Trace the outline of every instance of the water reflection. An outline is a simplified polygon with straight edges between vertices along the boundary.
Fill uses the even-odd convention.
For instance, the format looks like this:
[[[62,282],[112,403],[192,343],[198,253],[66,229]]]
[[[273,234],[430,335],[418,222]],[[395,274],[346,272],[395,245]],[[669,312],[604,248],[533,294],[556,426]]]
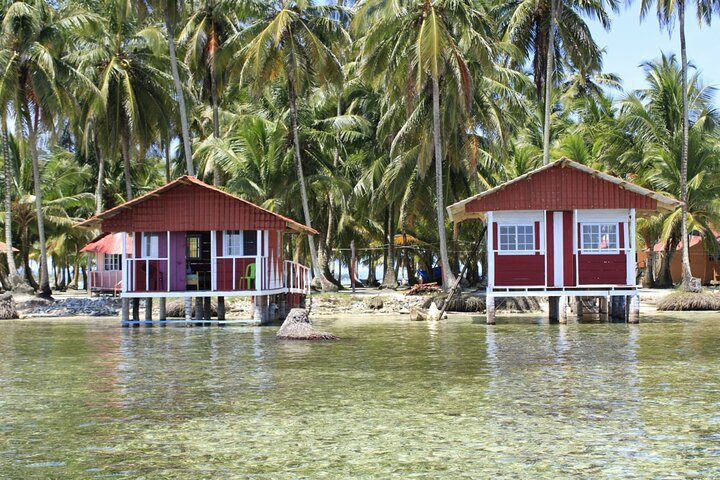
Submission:
[[[119,329],[114,322],[11,322],[3,324],[0,339],[0,394],[1,422],[0,476],[12,478],[173,477],[339,478],[616,477],[720,477],[720,380],[716,366],[720,355],[720,325],[713,317],[635,325],[595,323],[556,325],[529,316],[489,326],[459,316],[432,325],[385,318],[326,320],[319,327],[338,333],[343,341],[326,343],[276,341],[273,328],[199,328]]]

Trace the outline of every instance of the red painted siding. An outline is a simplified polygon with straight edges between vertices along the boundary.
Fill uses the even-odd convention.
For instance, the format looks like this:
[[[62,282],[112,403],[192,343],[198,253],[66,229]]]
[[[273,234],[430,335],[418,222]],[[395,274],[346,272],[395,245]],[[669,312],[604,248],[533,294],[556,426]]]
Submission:
[[[220,192],[194,184],[185,184],[163,192],[157,196],[134,206],[102,222],[102,230],[106,232],[181,231],[241,230],[284,230],[287,224],[283,219],[250,204],[228,196]]]
[[[577,169],[559,166],[539,172],[518,183],[511,184],[487,196],[475,199],[465,206],[465,212],[480,212],[504,210],[553,210],[557,211],[579,209],[607,209],[630,208],[654,210],[657,206],[656,200],[622,188],[618,185]]]
[[[544,285],[544,270],[545,266],[544,261],[544,256],[539,254],[523,255],[501,255],[495,252],[494,257],[495,286],[535,286]],[[493,224],[493,243],[497,250],[498,228],[497,224]],[[535,236],[535,249],[537,249],[539,244],[539,223],[536,221],[535,226],[536,231]]]
[[[573,252],[573,211],[563,211],[563,246],[564,250],[563,255],[563,285],[566,286],[575,286],[575,256]]]
[[[584,285],[627,285],[627,274],[627,256],[625,252],[620,252],[616,254],[584,254],[580,253],[578,257],[578,268],[579,284]],[[624,248],[624,238],[625,222],[619,222],[618,231],[618,244],[620,248]],[[578,225],[578,238],[581,238],[581,225]]]
[[[554,246],[553,237],[554,233],[553,212],[549,211],[546,214],[546,235],[547,279],[547,286],[554,286]]]

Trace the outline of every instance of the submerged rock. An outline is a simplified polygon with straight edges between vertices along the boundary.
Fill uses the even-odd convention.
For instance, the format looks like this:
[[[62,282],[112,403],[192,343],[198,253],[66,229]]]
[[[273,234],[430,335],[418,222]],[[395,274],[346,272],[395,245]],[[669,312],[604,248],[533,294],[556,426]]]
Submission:
[[[409,310],[410,316],[411,321],[436,321],[440,319],[440,310],[437,306],[435,302],[432,302],[427,310],[420,307],[414,306]],[[443,319],[447,319],[447,314],[443,314]]]
[[[306,310],[298,308],[293,308],[289,313],[276,335],[278,339],[295,340],[337,340],[340,338],[331,333],[318,331],[313,328]]]
[[[15,319],[19,318],[14,300],[12,294],[7,292],[0,295],[0,319]]]

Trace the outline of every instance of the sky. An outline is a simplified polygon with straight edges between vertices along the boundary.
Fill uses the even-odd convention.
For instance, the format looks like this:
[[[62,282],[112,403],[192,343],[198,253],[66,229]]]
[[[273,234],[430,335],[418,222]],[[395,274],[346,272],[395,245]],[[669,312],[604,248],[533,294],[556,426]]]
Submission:
[[[662,52],[667,54],[675,53],[680,61],[679,36],[677,24],[670,37],[666,29],[660,29],[656,16],[650,14],[641,22],[639,18],[639,1],[635,1],[632,5],[621,7],[620,13],[612,14],[612,23],[610,32],[606,32],[598,22],[589,21],[594,39],[600,48],[605,49],[603,71],[619,75],[623,82],[623,90],[630,91],[646,87],[644,73],[640,65],[642,62],[659,58]],[[720,17],[714,19],[712,28],[705,25],[699,26],[694,11],[687,11],[686,26],[686,36],[688,59],[700,71],[702,80],[705,85],[714,85],[720,87]]]

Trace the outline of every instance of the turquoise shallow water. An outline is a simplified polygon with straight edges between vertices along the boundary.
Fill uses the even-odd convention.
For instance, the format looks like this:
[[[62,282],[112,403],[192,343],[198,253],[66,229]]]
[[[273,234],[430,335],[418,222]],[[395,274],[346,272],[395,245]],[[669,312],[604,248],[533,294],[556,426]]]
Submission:
[[[318,325],[343,337],[333,343],[281,342],[273,338],[277,328],[261,327],[121,329],[114,320],[0,322],[0,478],[240,478],[263,479],[328,478],[720,478],[720,316],[694,315],[686,319],[667,317],[644,318],[640,326],[600,323],[552,325],[532,317],[500,318],[498,326],[486,327],[481,318],[458,316],[435,326],[399,318],[373,317],[322,320]]]

